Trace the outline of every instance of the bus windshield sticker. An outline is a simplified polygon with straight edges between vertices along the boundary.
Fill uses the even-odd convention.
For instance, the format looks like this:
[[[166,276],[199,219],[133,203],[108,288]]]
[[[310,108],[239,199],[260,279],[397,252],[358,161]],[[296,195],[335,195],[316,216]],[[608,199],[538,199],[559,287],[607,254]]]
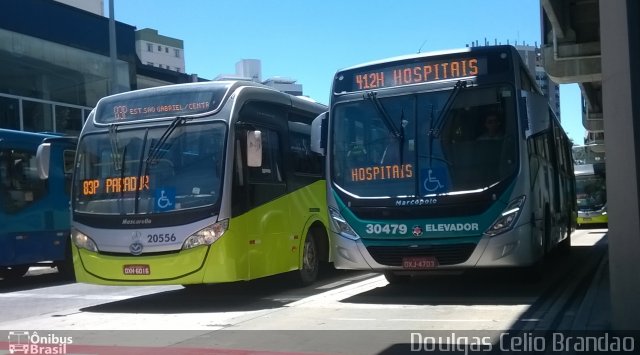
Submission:
[[[449,191],[449,181],[448,181],[446,169],[442,167],[435,166],[430,168],[421,170],[421,175],[423,178],[422,189],[423,187],[423,195],[442,193]]]
[[[155,211],[161,212],[163,211],[167,211],[175,209],[175,200],[176,192],[175,188],[171,187],[164,187],[156,190],[155,193]]]

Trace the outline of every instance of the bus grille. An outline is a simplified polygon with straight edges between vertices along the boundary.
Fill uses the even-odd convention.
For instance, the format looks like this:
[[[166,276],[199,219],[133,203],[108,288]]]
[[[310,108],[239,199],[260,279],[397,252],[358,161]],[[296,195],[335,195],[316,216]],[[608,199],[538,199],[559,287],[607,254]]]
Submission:
[[[367,247],[368,251],[376,262],[382,265],[393,266],[401,266],[404,257],[422,257],[427,256],[437,258],[439,265],[451,265],[465,262],[470,257],[477,244],[467,243],[465,244],[441,245],[431,245],[415,247],[385,247],[375,246]]]

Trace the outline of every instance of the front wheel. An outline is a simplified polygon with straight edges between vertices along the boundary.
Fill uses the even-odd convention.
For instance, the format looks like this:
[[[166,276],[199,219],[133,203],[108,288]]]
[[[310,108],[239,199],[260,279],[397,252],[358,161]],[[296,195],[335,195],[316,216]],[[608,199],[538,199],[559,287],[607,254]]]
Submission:
[[[304,243],[302,255],[302,265],[300,270],[295,273],[297,283],[302,286],[306,286],[315,282],[317,278],[320,264],[317,243],[312,232],[309,232]]]
[[[385,279],[387,280],[389,284],[406,284],[410,282],[411,280],[411,275],[402,275],[392,271],[385,271],[384,274]]]
[[[59,261],[54,264],[57,268],[58,272],[64,280],[75,281],[75,275],[73,261],[73,256],[71,248],[71,242],[72,241],[68,240],[65,250],[65,256],[64,260]]]

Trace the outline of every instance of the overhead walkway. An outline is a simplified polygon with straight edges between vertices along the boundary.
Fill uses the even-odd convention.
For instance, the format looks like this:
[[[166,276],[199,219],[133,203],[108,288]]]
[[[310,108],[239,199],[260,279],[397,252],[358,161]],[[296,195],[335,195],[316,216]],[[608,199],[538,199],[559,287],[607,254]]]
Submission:
[[[640,266],[638,262],[640,254],[640,185],[638,177],[640,154],[640,94],[640,23],[640,0],[541,0],[542,16],[542,52],[545,69],[553,80],[561,84],[578,83],[583,94],[582,120],[584,127],[591,132],[591,137],[603,137],[607,153],[607,188],[609,220],[609,249],[608,276],[610,287],[610,318],[613,329],[640,329]]]

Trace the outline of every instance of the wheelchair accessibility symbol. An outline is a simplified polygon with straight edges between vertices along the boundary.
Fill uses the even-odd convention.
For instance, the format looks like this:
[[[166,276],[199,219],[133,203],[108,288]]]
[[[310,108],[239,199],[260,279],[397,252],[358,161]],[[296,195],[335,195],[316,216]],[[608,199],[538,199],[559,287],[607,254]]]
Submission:
[[[425,194],[439,193],[448,191],[448,181],[446,173],[443,169],[434,168],[430,168],[422,171],[422,176],[425,177],[422,184],[424,189]]]
[[[158,188],[155,193],[155,211],[162,211],[173,210],[175,207],[175,188]]]

